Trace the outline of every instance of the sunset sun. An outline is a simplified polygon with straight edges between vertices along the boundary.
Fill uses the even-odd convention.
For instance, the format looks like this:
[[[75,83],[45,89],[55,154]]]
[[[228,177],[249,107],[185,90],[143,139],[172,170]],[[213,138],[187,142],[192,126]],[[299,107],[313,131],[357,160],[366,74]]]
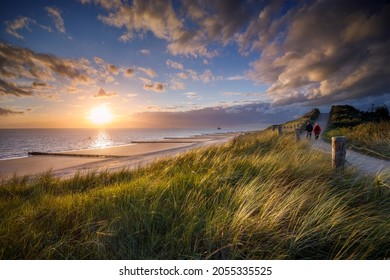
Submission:
[[[111,122],[113,119],[112,113],[110,111],[106,106],[102,105],[91,109],[90,114],[89,112],[88,118],[93,124],[100,125],[106,124]]]

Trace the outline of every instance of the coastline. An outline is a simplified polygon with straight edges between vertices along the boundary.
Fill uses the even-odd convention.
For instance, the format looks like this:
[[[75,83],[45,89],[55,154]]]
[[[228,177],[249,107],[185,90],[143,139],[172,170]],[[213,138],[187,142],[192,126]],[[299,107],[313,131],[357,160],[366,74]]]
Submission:
[[[226,133],[222,134],[208,135],[204,137],[189,137],[177,138],[176,141],[168,141],[165,139],[160,141],[131,143],[127,145],[108,147],[95,149],[61,152],[60,155],[50,155],[50,153],[20,158],[6,159],[0,161],[0,178],[9,178],[13,176],[35,175],[46,172],[51,171],[53,175],[62,179],[69,178],[80,172],[82,173],[108,171],[115,171],[123,169],[133,169],[145,166],[156,160],[166,157],[174,156],[192,149],[218,144],[224,144],[241,133]]]
[[[40,129],[0,129],[0,161],[11,159],[28,157],[30,153],[60,153],[65,152],[107,148],[111,147],[122,146],[140,142],[159,142],[164,141],[168,142],[183,141],[184,138],[193,139],[206,138],[212,135],[216,138],[219,133],[230,133],[250,131],[255,129],[254,128],[227,128],[222,132],[215,129],[204,128],[194,129],[135,129],[127,128],[121,129],[107,128],[101,129],[97,128],[85,129],[58,129],[54,128]]]

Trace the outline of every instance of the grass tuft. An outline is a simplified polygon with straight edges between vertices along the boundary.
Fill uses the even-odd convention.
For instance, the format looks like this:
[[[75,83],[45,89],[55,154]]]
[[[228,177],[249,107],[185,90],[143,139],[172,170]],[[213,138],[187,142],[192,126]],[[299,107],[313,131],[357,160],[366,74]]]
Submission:
[[[158,161],[146,168],[130,171],[79,174],[69,180],[59,180],[49,172],[36,177],[16,177],[0,182],[0,259],[388,259],[390,255],[390,188],[386,184],[390,174],[379,174],[373,177],[360,175],[353,170],[347,170],[343,179],[334,178],[328,155],[313,152],[305,141],[297,142],[289,135],[278,138],[274,132],[268,130],[263,132],[243,134],[227,144],[189,152],[173,159]]]

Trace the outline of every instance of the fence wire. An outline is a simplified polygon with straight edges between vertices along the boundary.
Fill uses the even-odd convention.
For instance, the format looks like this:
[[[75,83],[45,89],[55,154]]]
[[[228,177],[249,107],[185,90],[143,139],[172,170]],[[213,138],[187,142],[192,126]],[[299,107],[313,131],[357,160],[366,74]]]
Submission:
[[[360,151],[365,151],[369,153],[373,154],[381,158],[386,160],[390,160],[390,157],[387,156],[372,150],[365,147],[359,147],[352,144],[351,144],[347,146],[349,147],[347,148]],[[303,128],[303,124],[299,125],[300,124],[296,124],[294,125],[286,126],[282,126],[281,125],[282,129],[289,130],[300,129],[302,133],[303,132],[305,131]],[[321,137],[326,141],[330,142],[332,141],[331,137],[327,137],[322,134]]]
[[[371,153],[375,154],[383,158],[390,160],[390,157],[388,157],[375,151],[369,149],[365,147],[358,147],[354,145],[350,145],[350,149],[351,148],[359,150],[364,150],[370,153]]]
[[[348,147],[350,149],[361,151],[365,151],[369,153],[374,154],[381,158],[388,160],[390,160],[390,157],[387,156],[377,152],[377,151],[372,150],[365,147],[359,147],[355,145],[351,144],[349,144]],[[330,137],[322,136],[322,138],[330,142],[331,142],[331,138]]]

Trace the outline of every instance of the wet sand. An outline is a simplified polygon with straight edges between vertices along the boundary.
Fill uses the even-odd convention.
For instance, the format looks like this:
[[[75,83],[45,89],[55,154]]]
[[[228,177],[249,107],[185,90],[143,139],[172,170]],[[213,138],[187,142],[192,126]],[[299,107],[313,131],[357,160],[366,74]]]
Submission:
[[[181,143],[163,143],[155,142],[151,143],[146,142],[140,143],[121,146],[103,148],[90,150],[73,151],[67,152],[63,152],[62,154],[82,155],[95,156],[105,156],[124,157],[128,157],[132,156],[145,154],[182,147],[189,146],[193,144],[193,142]]]
[[[110,171],[116,171],[124,169],[133,169],[147,165],[154,161],[162,158],[171,157],[192,149],[218,144],[223,144],[235,137],[238,133],[231,133],[223,135],[207,136],[207,138],[194,137],[192,138],[179,138],[172,142],[164,140],[153,142],[136,143],[128,145],[90,150],[73,151],[61,153],[61,156],[47,155],[32,156],[25,158],[5,160],[0,160],[0,177],[9,177],[15,175],[33,175],[49,171],[50,170],[56,176],[62,178],[68,178],[73,176],[79,172],[97,172],[105,170]],[[101,158],[98,156],[109,156],[106,158]],[[108,157],[113,156],[113,158]]]
[[[7,177],[15,175],[30,175],[45,172],[50,170],[54,171],[55,170],[65,169],[71,167],[94,163],[98,161],[102,161],[102,159],[96,158],[70,157],[42,156],[34,156],[30,157],[16,159],[4,160],[0,160],[0,177]]]

